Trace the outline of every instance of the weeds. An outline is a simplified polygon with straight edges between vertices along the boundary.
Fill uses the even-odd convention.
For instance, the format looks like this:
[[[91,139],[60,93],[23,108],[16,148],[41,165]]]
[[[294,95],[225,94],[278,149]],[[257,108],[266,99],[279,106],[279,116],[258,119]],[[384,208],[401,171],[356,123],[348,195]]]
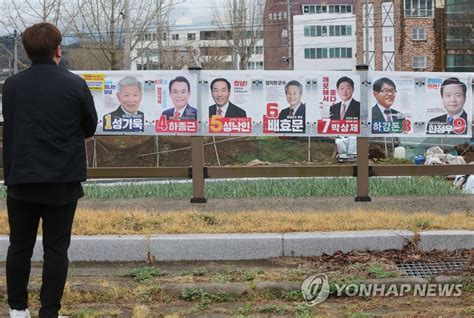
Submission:
[[[368,269],[369,276],[373,278],[378,278],[380,279],[385,278],[389,278],[398,277],[399,275],[397,272],[385,270],[381,265],[374,263],[370,263]]]
[[[154,277],[164,276],[167,274],[159,269],[160,268],[147,266],[148,267],[145,267],[133,269],[129,272],[127,276],[133,277],[134,280],[138,282],[142,283],[146,282],[150,280]]]

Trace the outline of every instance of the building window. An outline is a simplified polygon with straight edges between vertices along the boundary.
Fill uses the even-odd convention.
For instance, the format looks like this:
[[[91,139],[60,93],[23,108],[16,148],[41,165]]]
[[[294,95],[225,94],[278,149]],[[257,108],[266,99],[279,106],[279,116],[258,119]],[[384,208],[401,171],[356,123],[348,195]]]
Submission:
[[[196,34],[194,33],[188,33],[187,36],[187,40],[196,40]]]
[[[433,0],[405,0],[405,16],[408,17],[432,17],[433,15]]]
[[[461,55],[457,55],[459,54],[454,55],[448,54],[447,56],[447,60],[446,71],[457,72],[474,72],[474,55],[467,54]]]
[[[412,59],[412,68],[417,69],[425,69],[426,67],[426,57],[424,56],[414,56]]]
[[[340,25],[320,26],[310,25],[304,27],[304,35],[305,37],[338,36],[351,36],[352,34],[352,26],[350,25]]]
[[[423,27],[416,27],[412,28],[412,40],[417,41],[427,40],[426,39],[426,29]]]
[[[263,61],[258,61],[260,62],[247,62],[247,69],[252,70],[262,70],[263,68]]]
[[[179,40],[179,34],[172,34],[172,40]]]
[[[305,49],[305,59],[326,59],[331,58],[331,59],[335,58],[340,59],[352,58],[352,48],[309,48]]]
[[[329,5],[328,8],[328,12],[331,13],[352,13],[352,6],[350,5]]]
[[[312,48],[305,48],[304,55],[306,60],[307,59],[315,59],[316,57],[316,49]]]
[[[263,46],[256,46],[255,49],[255,54],[259,54],[259,55],[263,54]]]
[[[474,7],[472,1],[462,0],[447,0],[445,5],[446,11],[446,13],[451,14],[461,14],[473,9]]]

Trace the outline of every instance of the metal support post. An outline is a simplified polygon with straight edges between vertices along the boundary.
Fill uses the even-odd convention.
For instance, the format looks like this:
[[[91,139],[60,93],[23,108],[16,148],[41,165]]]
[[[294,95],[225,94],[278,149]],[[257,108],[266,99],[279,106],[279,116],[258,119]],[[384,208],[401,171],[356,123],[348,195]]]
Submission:
[[[355,199],[356,202],[366,202],[371,201],[369,194],[369,178],[370,174],[368,153],[369,155],[369,140],[370,124],[363,121],[360,122],[361,130],[361,136],[357,138],[357,174],[356,172],[357,180],[356,182],[357,186],[357,191]],[[368,107],[364,107],[368,105],[369,97],[366,89],[361,89],[361,109],[360,118],[367,118]],[[368,86],[368,64],[361,64],[356,66],[356,69],[360,75],[363,85]]]
[[[204,158],[203,137],[197,136],[191,137],[192,155],[192,178],[193,192],[193,196],[190,201],[192,203],[205,203],[208,201],[205,197],[204,164]]]
[[[357,195],[355,199],[356,202],[366,202],[371,201],[369,194],[369,171],[368,148],[368,137],[358,137],[357,140]]]

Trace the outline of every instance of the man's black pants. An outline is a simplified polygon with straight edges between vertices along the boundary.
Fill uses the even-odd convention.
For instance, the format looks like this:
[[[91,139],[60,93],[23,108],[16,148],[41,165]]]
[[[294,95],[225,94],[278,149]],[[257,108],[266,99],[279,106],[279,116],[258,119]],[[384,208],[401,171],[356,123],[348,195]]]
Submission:
[[[60,206],[27,202],[7,197],[7,205],[10,230],[10,245],[8,251],[6,266],[8,298],[8,303],[12,309],[23,310],[28,307],[28,299],[27,288],[31,267],[31,259],[35,243],[40,219],[42,219],[43,241],[44,257],[40,298],[41,303],[40,314],[41,318],[57,317],[66,280],[69,261],[67,253],[70,244],[72,224],[77,204],[77,201]]]

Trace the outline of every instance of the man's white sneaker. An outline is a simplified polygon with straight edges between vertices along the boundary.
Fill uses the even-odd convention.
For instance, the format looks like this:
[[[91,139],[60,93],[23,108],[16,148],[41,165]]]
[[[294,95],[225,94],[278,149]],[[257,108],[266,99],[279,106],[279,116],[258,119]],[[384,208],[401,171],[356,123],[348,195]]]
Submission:
[[[18,310],[10,309],[10,318],[31,318],[30,313],[28,309],[24,310]]]

